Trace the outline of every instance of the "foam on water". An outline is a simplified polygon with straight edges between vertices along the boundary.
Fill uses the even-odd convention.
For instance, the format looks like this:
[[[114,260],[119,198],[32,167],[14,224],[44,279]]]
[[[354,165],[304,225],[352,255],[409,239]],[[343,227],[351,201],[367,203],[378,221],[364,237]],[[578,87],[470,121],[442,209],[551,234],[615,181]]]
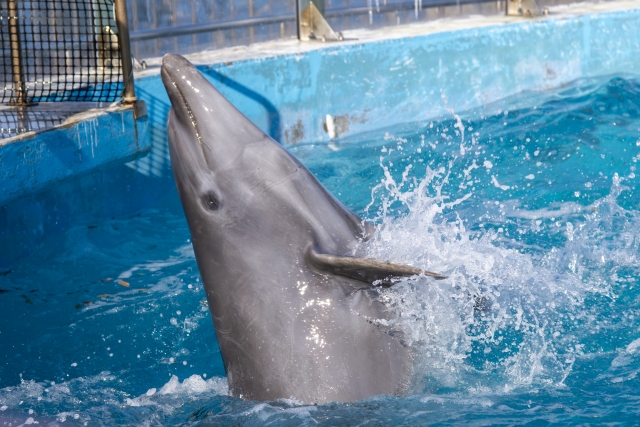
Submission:
[[[427,166],[424,178],[411,177],[406,168],[400,182],[395,182],[384,163],[385,179],[373,191],[373,198],[381,198],[377,221],[380,226],[375,238],[365,244],[368,256],[417,266],[449,275],[448,280],[436,281],[428,277],[406,279],[384,293],[386,300],[401,314],[398,323],[404,329],[418,356],[417,392],[433,392],[443,389],[454,389],[472,392],[509,392],[515,388],[535,384],[543,386],[562,386],[576,360],[584,352],[582,328],[590,322],[584,308],[586,296],[610,298],[616,270],[635,267],[637,246],[626,244],[637,239],[633,228],[638,218],[616,205],[616,197],[625,189],[615,174],[610,195],[583,208],[573,203],[563,203],[553,212],[523,213],[535,220],[552,214],[555,221],[564,225],[565,244],[550,251],[525,253],[507,245],[501,228],[480,234],[467,229],[465,222],[454,210],[471,195],[447,202],[442,195],[448,179],[445,167],[435,171]],[[604,229],[612,215],[625,215],[631,223],[627,232],[594,236],[592,231]],[[520,225],[519,233],[535,232],[539,225],[535,222]],[[408,212],[400,218],[389,212],[389,206]],[[600,242],[610,238],[608,250],[602,250]],[[584,216],[582,221],[574,217],[577,212]],[[598,214],[599,209],[607,212],[604,218]]]
[[[291,149],[335,195],[377,226],[378,233],[362,246],[370,257],[405,263],[450,276],[444,281],[423,277],[405,279],[388,289],[380,289],[381,296],[399,316],[392,322],[415,352],[416,372],[409,397],[376,396],[360,402],[307,406],[294,400],[250,402],[230,397],[184,219],[176,197],[172,205],[133,218],[74,228],[45,245],[41,251],[0,278],[4,311],[0,317],[0,425],[231,425],[352,425],[367,420],[378,425],[563,423],[634,422],[640,413],[638,376],[640,372],[639,201],[635,173],[640,154],[640,89],[634,81],[619,79],[589,82],[551,93],[519,97],[479,110],[424,123],[415,123],[334,142],[332,147],[303,145]]]

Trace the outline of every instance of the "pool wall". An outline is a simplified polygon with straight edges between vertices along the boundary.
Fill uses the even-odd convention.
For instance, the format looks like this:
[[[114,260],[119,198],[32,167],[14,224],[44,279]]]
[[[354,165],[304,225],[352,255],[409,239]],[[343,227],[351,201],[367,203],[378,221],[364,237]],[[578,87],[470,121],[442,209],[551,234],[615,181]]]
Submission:
[[[327,44],[322,48],[306,52],[226,63],[222,62],[198,67],[226,97],[266,132],[285,145],[307,142],[330,141],[324,126],[326,114],[333,115],[338,137],[398,124],[451,115],[450,110],[459,113],[525,91],[540,91],[561,86],[576,79],[617,74],[640,75],[640,8],[565,18],[561,16],[532,20],[522,20],[500,25],[441,32],[365,43]],[[164,127],[169,104],[158,75],[138,79],[139,92],[150,104],[153,146],[165,145],[166,133]]]
[[[130,105],[99,110],[92,110],[70,117],[65,124],[44,131],[27,133],[0,141],[0,252],[0,274],[15,261],[33,252],[45,238],[76,224],[81,224],[106,218],[127,215],[137,208],[146,207],[151,203],[144,196],[143,182],[132,168],[125,166],[129,162],[149,153],[148,117],[134,118],[134,110]],[[148,183],[153,188],[155,183]]]
[[[216,59],[198,66],[215,86],[264,131],[286,146],[302,143],[328,143],[330,139],[325,128],[325,116],[332,115],[338,138],[408,122],[436,119],[487,105],[524,91],[540,91],[559,87],[577,79],[610,75],[640,75],[640,8],[636,5],[629,9],[569,15],[561,11],[543,19],[525,20],[502,17],[496,21],[475,19],[465,29],[419,32],[420,28],[430,28],[431,23],[406,32],[404,36],[321,45],[305,46],[289,41],[288,48],[269,56],[263,53],[257,58],[236,60],[232,50],[226,60],[224,51],[214,55]],[[72,225],[87,224],[106,218],[131,215],[154,206],[167,197],[175,197],[166,140],[166,119],[170,105],[157,69],[139,73],[136,80],[138,96],[147,102],[150,148],[147,155],[128,163],[79,175],[31,196],[10,202],[0,208],[0,268],[8,268],[12,262],[36,249],[47,236]],[[111,127],[99,125],[96,132],[108,134]],[[207,55],[194,58],[201,62]]]
[[[5,184],[0,187],[0,206],[6,204],[13,199],[32,194],[56,184],[60,181],[78,176],[98,168],[104,168],[115,162],[125,162],[145,155],[149,148],[147,120],[135,120],[133,110],[129,108],[95,114],[83,114],[71,122],[46,131],[31,135],[27,134],[0,141],[0,180]]]

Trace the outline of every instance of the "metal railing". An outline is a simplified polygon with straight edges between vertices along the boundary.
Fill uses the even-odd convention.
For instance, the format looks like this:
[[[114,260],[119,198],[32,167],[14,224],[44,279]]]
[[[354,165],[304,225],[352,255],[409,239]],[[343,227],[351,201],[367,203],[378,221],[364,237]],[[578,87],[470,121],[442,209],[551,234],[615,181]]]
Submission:
[[[127,0],[132,26],[131,30],[132,54],[139,59],[158,57],[170,52],[177,52],[185,54],[296,36],[296,0]],[[324,16],[334,30],[340,31],[358,28],[377,28],[464,14],[494,14],[505,13],[508,0],[314,0],[324,2]],[[577,0],[535,0],[543,6],[572,2]]]
[[[64,101],[87,102],[112,102],[122,98],[126,101],[135,101],[129,46],[126,10],[124,0],[114,0],[123,7],[116,8],[113,0],[0,0],[0,103],[21,106],[39,102],[59,102]]]
[[[131,38],[134,57],[141,59],[161,56],[169,52],[189,53],[296,36],[296,0],[127,0],[132,24]],[[461,8],[467,5],[492,4],[504,9],[503,0],[324,0],[324,16],[335,29],[340,30],[367,27],[377,27],[412,22],[428,18],[423,11],[429,8]]]

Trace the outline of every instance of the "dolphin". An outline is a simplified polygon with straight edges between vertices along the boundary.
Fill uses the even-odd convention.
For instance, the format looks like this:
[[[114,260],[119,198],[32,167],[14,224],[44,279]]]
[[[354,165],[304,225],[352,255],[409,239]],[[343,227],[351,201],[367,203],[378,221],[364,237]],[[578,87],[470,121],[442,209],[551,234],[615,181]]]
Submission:
[[[220,94],[194,66],[181,56],[169,53],[162,60],[161,76],[172,105],[167,123],[171,162],[177,188],[190,230],[195,256],[206,294],[231,393],[235,396],[260,401],[291,397],[305,403],[349,402],[380,394],[401,395],[407,393],[412,379],[414,354],[404,339],[402,331],[389,326],[397,316],[379,298],[380,286],[392,286],[396,277],[424,274],[440,279],[445,277],[409,266],[364,258],[358,253],[359,243],[373,236],[374,227],[357,216],[331,195],[301,163],[248,119]]]

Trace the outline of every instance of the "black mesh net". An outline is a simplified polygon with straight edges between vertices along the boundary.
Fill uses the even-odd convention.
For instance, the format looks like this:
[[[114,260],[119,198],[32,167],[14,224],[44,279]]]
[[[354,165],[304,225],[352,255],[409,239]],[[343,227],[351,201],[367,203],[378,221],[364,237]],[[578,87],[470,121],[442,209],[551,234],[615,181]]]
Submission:
[[[122,70],[113,0],[48,0],[42,1],[0,0],[0,44],[2,51],[0,58],[0,104],[24,104],[38,102],[82,101],[93,102],[111,102],[120,98],[123,87]]]

